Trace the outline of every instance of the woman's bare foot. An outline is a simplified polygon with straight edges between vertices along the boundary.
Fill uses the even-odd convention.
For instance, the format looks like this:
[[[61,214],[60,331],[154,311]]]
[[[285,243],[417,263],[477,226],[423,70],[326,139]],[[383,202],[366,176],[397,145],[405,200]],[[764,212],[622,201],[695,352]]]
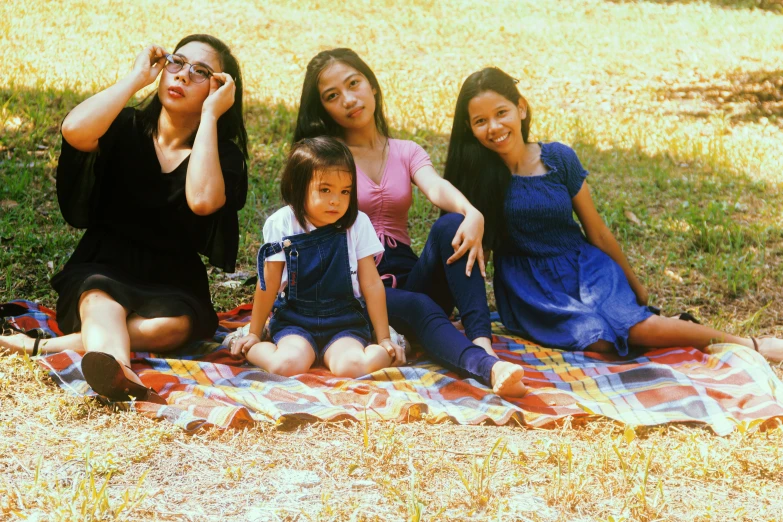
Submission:
[[[474,344],[482,348],[490,355],[497,358],[497,354],[494,352],[491,339],[486,337],[480,337],[473,340]]]
[[[491,376],[493,391],[496,395],[507,397],[523,397],[527,392],[527,388],[522,381],[524,370],[521,366],[505,361],[499,361],[493,365],[491,372]]]
[[[756,340],[758,348],[758,352],[769,361],[775,363],[783,362],[783,339],[779,339],[775,337],[757,337]]]
[[[33,345],[36,340],[23,334],[15,334],[8,336],[0,336],[0,354],[17,354],[32,353]]]

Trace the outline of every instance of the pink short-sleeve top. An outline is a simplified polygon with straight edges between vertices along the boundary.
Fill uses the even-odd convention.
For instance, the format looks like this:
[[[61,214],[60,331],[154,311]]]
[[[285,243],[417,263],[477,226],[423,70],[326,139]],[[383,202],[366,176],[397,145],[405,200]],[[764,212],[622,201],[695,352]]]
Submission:
[[[432,166],[431,159],[421,146],[412,141],[389,139],[389,148],[386,162],[380,183],[376,184],[364,172],[357,168],[358,200],[359,210],[368,215],[380,241],[385,246],[395,247],[397,241],[410,246],[407,223],[408,211],[412,203],[412,183],[414,174],[422,167]]]

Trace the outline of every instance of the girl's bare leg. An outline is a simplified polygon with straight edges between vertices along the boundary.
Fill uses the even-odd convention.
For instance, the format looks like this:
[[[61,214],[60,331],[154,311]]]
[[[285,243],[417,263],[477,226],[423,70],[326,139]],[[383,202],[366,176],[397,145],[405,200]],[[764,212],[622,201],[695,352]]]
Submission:
[[[298,335],[287,335],[280,339],[277,345],[270,342],[261,342],[254,345],[247,351],[246,358],[252,364],[272,373],[288,377],[301,374],[307,372],[315,361],[315,352],[306,339]]]
[[[331,344],[324,355],[324,363],[335,376],[354,378],[365,375],[392,365],[392,359],[384,348],[376,344],[371,344],[365,347],[356,339],[349,337],[343,337]]]

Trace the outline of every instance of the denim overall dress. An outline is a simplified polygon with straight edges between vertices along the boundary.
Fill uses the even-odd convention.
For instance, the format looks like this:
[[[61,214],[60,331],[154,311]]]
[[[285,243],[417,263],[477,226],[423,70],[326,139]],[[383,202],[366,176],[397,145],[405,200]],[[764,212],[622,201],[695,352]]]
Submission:
[[[363,302],[354,296],[349,260],[346,230],[329,224],[311,232],[282,237],[283,241],[264,244],[259,251],[257,259],[259,282],[262,290],[266,290],[264,275],[264,260],[283,251],[285,255],[288,280],[287,285],[276,299],[269,328],[272,341],[276,344],[287,335],[299,335],[308,340],[320,361],[331,344],[343,337],[353,337],[365,346],[370,343],[371,335],[369,319]]]

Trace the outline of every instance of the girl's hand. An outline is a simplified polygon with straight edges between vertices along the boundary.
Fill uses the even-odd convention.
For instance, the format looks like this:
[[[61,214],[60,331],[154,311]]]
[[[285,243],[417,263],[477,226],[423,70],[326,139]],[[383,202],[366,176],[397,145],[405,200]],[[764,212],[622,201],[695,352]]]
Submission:
[[[467,252],[469,251],[466,268],[466,276],[470,277],[471,272],[474,264],[477,260],[482,277],[486,277],[484,254],[482,244],[484,229],[484,217],[479,211],[473,209],[468,211],[452,242],[455,253],[447,260],[447,264],[451,264],[461,258]]]
[[[236,89],[234,80],[229,74],[223,73],[214,73],[210,78],[210,92],[203,104],[202,109],[202,116],[210,115],[217,119],[227,111],[234,103]]]
[[[234,338],[229,343],[230,352],[232,357],[239,358],[244,358],[251,347],[256,344],[261,342],[261,341],[258,335],[251,333],[240,338]]]
[[[391,358],[392,359],[391,364],[392,367],[401,366],[405,364],[406,362],[405,352],[403,348],[398,345],[387,338],[380,341],[378,344],[385,349]]]
[[[138,80],[140,89],[148,85],[152,84],[163,69],[166,63],[165,55],[168,54],[163,48],[155,44],[151,44],[144,49],[136,58],[134,64],[132,74],[134,74]]]

